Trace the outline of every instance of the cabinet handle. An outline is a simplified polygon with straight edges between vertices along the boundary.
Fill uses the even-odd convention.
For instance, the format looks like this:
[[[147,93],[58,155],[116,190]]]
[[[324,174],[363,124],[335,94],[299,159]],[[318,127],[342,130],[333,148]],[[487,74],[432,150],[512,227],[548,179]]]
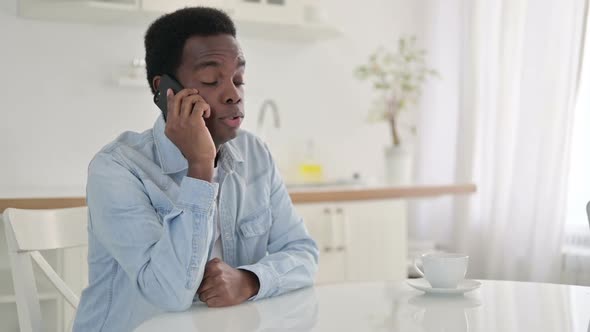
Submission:
[[[335,213],[331,213],[330,218],[330,245],[331,249],[338,252],[342,251],[341,245],[339,239],[339,229],[340,229],[338,220],[341,213],[341,209],[337,208]]]
[[[323,238],[328,240],[324,247],[324,251],[328,253],[332,251],[334,247],[333,242],[333,238],[334,228],[333,221],[332,223],[333,216],[332,212],[330,208],[325,208],[323,212],[325,216],[325,218],[324,222],[326,226],[327,230],[324,234]]]
[[[347,219],[345,214],[344,213],[342,208],[337,208],[336,211],[336,218],[338,219],[338,223],[337,227],[340,231],[340,242],[339,240],[337,247],[336,245],[336,250],[340,252],[348,250],[346,244],[348,243],[347,238]]]

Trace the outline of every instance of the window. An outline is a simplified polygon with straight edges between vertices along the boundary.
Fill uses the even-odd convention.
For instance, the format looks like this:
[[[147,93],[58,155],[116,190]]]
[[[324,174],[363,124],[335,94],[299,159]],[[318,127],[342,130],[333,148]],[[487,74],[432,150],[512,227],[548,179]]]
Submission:
[[[578,93],[572,137],[572,144],[568,190],[568,198],[566,214],[566,228],[570,230],[575,229],[589,229],[588,218],[585,207],[590,200],[590,33],[587,25],[586,29],[584,58],[582,60],[582,71]]]

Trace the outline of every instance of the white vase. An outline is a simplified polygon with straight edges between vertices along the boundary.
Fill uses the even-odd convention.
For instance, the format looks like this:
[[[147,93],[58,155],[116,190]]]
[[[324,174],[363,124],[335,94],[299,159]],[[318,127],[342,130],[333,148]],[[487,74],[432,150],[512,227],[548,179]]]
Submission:
[[[403,146],[390,146],[385,148],[384,155],[385,163],[384,178],[387,185],[410,185],[412,181],[413,159],[412,151],[409,147]]]

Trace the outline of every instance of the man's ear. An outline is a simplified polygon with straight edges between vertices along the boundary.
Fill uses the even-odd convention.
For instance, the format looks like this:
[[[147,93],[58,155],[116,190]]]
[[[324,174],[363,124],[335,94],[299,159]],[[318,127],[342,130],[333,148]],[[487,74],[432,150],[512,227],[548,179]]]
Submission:
[[[154,90],[157,93],[161,77],[160,75],[156,75],[152,80],[152,85]]]

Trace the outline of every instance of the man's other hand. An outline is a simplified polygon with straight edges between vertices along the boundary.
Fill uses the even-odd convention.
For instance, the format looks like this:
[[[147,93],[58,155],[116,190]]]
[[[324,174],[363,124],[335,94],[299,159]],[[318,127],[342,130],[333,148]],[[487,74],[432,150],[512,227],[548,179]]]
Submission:
[[[258,277],[250,271],[235,269],[230,266],[218,258],[215,258],[207,263],[201,284],[197,291],[200,300],[205,303],[210,307],[222,307],[240,304],[247,300],[258,293],[260,287]]]

